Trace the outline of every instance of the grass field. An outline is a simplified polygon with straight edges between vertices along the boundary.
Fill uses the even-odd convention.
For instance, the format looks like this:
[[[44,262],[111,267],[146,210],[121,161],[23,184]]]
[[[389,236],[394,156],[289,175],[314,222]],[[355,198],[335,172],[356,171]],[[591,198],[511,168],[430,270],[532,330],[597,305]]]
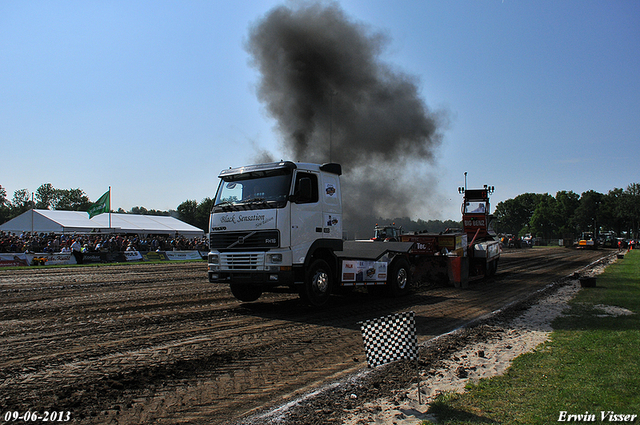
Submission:
[[[570,303],[570,309],[552,323],[554,330],[549,341],[533,352],[518,357],[505,375],[486,380],[468,386],[464,394],[442,394],[430,407],[429,412],[435,414],[439,424],[491,424],[608,423],[640,423],[640,250],[635,250],[608,267],[598,278],[596,288],[583,288]]]

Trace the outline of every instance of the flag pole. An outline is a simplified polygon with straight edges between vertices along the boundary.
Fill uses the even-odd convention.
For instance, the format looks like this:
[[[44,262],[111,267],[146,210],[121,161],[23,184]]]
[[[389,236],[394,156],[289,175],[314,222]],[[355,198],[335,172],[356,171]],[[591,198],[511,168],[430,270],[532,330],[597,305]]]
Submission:
[[[421,380],[419,364],[419,346],[416,351],[416,370],[417,382],[417,386],[418,404],[422,406],[421,393]]]
[[[109,233],[111,233],[111,186],[109,186]]]

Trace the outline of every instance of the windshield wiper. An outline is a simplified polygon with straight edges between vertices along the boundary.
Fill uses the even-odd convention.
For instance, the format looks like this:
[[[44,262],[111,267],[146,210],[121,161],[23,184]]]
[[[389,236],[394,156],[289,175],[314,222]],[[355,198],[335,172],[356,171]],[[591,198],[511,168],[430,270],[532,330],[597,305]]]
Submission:
[[[262,197],[254,197],[256,198],[251,198],[240,201],[224,201],[214,206],[214,209],[225,211],[250,210],[250,209],[259,207],[262,208],[269,208],[273,205],[278,203],[274,200],[267,200]]]
[[[265,207],[269,207],[270,203],[274,203],[276,201],[271,200],[267,201],[265,198],[261,197],[255,197],[257,198],[252,198],[242,201],[242,204],[258,204],[261,206]]]
[[[214,209],[219,209],[223,211],[231,211],[235,209],[236,209],[233,202],[231,201],[224,201],[214,206]]]
[[[261,197],[256,197],[254,198],[250,198],[242,201],[242,203],[250,203],[265,202],[265,198]]]

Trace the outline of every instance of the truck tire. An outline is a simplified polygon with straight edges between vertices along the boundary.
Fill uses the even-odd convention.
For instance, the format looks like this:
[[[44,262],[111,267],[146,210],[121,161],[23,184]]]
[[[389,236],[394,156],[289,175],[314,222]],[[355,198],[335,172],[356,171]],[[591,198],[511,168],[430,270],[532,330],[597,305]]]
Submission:
[[[390,294],[395,297],[406,295],[410,289],[411,277],[410,264],[405,258],[399,258],[392,262],[389,272],[389,277],[388,281]]]
[[[241,301],[245,302],[249,302],[257,300],[262,294],[262,289],[256,286],[244,284],[231,284],[230,287],[231,291],[235,298]]]
[[[327,262],[321,259],[313,261],[306,273],[304,283],[300,291],[300,297],[306,302],[313,306],[320,306],[325,304],[328,300],[331,294],[333,283],[333,276],[332,271]]]

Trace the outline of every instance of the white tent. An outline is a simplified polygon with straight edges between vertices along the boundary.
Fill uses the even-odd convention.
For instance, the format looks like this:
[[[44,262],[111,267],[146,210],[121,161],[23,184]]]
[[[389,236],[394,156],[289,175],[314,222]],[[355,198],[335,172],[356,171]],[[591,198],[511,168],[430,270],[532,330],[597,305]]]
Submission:
[[[174,235],[177,233],[183,236],[194,237],[200,237],[204,236],[204,231],[175,218],[170,216],[157,216],[111,213],[111,228],[121,229],[119,233],[154,234],[161,234]],[[97,224],[103,229],[109,229],[109,213],[103,213],[92,218],[91,221]]]
[[[26,212],[0,226],[1,231],[16,233],[26,232],[47,233],[53,232],[66,234],[79,233],[121,233],[145,235],[150,234],[160,234],[173,235],[177,234],[187,237],[202,237],[205,233],[200,229],[169,216],[157,216],[111,213],[104,213],[89,219],[87,212],[73,211],[45,210],[35,209]],[[111,227],[109,223],[109,215],[111,215]]]
[[[86,212],[68,211],[57,211],[32,209],[5,223],[0,226],[0,230],[13,233],[27,232],[48,233],[52,232],[59,233],[87,233],[95,229],[96,224],[90,220]]]

